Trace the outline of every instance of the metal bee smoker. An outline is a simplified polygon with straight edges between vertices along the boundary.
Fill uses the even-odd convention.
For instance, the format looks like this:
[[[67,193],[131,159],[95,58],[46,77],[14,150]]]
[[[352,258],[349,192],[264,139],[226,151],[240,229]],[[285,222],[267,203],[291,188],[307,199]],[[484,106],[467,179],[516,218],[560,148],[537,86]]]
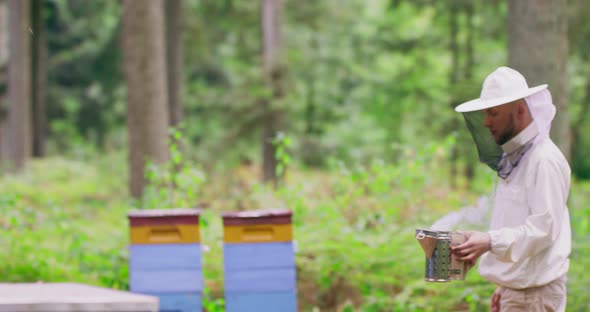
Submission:
[[[431,282],[447,282],[453,280],[464,280],[468,268],[466,262],[458,261],[455,256],[451,253],[451,247],[460,244],[465,241],[465,236],[461,233],[449,231],[441,231],[418,229],[416,231],[416,238],[425,252],[426,257],[425,274],[425,280]]]

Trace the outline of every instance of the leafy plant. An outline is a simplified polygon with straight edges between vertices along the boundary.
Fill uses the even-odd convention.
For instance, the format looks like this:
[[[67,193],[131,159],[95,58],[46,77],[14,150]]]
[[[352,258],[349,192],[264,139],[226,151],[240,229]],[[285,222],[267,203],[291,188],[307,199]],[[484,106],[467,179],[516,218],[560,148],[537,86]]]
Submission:
[[[276,148],[275,156],[277,160],[276,173],[277,177],[283,176],[287,168],[291,161],[291,158],[288,151],[292,144],[292,139],[283,132],[278,132],[276,136],[273,140],[273,144]]]
[[[210,291],[206,286],[203,290],[202,296],[202,300],[203,306],[206,310],[208,312],[225,312],[225,303],[223,298],[212,298]]]
[[[145,176],[148,182],[140,203],[141,207],[146,209],[155,208],[189,208],[196,207],[200,194],[199,192],[206,181],[206,176],[203,170],[201,170],[197,164],[184,157],[183,150],[187,145],[180,129],[171,128],[170,133],[169,148],[170,160],[162,164],[147,163]]]

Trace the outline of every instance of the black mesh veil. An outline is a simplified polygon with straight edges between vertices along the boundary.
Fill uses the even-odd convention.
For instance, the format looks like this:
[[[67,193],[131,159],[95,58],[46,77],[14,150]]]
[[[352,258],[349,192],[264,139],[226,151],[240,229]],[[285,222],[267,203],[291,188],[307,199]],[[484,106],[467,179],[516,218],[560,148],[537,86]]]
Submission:
[[[462,112],[468,128],[476,144],[480,162],[486,164],[495,171],[497,171],[498,165],[502,156],[503,152],[502,148],[495,141],[489,130],[484,127],[485,112],[482,110],[477,111],[467,112]]]
[[[498,171],[498,165],[502,157],[503,153],[501,146],[497,145],[489,130],[484,126],[485,114],[485,110],[475,110],[477,111],[462,112],[468,128],[476,144],[478,151],[480,161],[486,164],[495,171]],[[549,136],[552,121],[556,112],[556,108],[552,101],[551,93],[546,88],[525,98],[525,100],[530,111],[535,124],[539,130],[539,134],[535,140],[540,140]]]

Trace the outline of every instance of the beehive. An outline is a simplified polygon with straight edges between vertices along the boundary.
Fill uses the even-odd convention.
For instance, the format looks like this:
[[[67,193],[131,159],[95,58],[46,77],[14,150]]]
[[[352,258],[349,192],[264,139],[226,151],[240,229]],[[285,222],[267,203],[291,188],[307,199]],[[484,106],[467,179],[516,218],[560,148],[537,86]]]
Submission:
[[[293,244],[292,212],[287,210],[259,210],[253,211],[236,212],[223,214],[224,232],[224,279],[226,312],[269,312],[273,311],[292,312],[297,311],[295,258]]]
[[[129,269],[129,285],[132,292],[147,294],[159,297],[161,311],[193,312],[202,310],[201,296],[203,288],[202,261],[199,228],[199,210],[193,209],[168,209],[166,210],[142,210],[130,212],[128,216],[130,225]]]

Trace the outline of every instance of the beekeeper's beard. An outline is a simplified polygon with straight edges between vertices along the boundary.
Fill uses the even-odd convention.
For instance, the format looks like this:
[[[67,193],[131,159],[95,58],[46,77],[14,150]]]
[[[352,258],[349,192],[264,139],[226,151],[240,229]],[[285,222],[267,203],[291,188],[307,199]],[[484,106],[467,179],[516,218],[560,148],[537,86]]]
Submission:
[[[510,140],[515,136],[515,114],[511,114],[510,118],[508,118],[508,123],[504,129],[504,131],[499,135],[498,139],[495,139],[496,143],[501,146],[503,145]]]

